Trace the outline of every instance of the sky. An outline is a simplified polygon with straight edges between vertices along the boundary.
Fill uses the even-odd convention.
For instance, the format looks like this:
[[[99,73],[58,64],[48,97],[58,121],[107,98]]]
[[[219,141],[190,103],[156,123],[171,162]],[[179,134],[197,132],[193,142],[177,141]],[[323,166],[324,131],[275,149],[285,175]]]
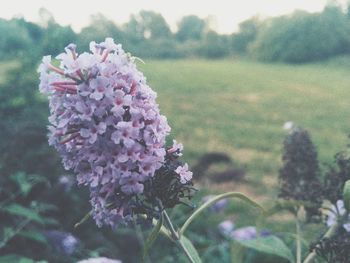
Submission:
[[[14,16],[22,16],[26,19],[33,22],[39,21],[38,10],[43,7],[49,10],[54,16],[57,22],[63,25],[71,25],[74,30],[78,31],[89,23],[92,14],[100,13],[120,24],[127,22],[131,14],[134,14],[141,10],[152,10],[162,14],[173,30],[176,30],[176,24],[184,15],[195,14],[202,18],[210,17],[211,25],[213,29],[221,33],[231,33],[237,30],[239,22],[243,21],[257,14],[263,16],[275,16],[290,13],[297,9],[312,12],[321,11],[329,0],[226,0],[139,0],[97,0],[93,1],[55,0],[11,0],[1,5],[0,12],[0,17],[8,19]]]

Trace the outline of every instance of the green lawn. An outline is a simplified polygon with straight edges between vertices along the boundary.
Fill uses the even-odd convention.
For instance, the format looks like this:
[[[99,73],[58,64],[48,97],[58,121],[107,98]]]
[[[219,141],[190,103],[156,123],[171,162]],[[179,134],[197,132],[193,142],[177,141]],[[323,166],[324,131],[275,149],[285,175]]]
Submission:
[[[145,65],[139,65],[144,72],[150,85],[158,92],[158,100],[162,113],[166,115],[172,127],[172,135],[185,144],[185,157],[192,165],[200,155],[207,152],[224,152],[230,155],[237,163],[246,168],[249,178],[256,181],[265,180],[275,185],[281,157],[282,143],[286,132],[281,128],[286,121],[292,121],[308,129],[311,133],[314,141],[318,148],[321,162],[331,163],[334,154],[345,147],[348,142],[347,136],[350,132],[350,80],[349,67],[330,63],[307,65],[299,65],[263,64],[254,62],[231,60],[208,61],[204,60],[183,60],[151,61],[147,60]],[[261,186],[260,191],[264,190]]]
[[[199,204],[201,197],[209,192],[222,192],[232,190],[244,192],[267,208],[271,206],[276,196],[278,170],[281,164],[282,141],[287,132],[281,128],[286,121],[292,121],[306,128],[311,132],[313,139],[319,150],[320,160],[325,163],[332,163],[334,154],[345,148],[348,143],[347,135],[350,131],[349,111],[350,107],[350,63],[333,63],[329,62],[299,66],[295,65],[267,64],[232,59],[211,61],[203,60],[166,60],[160,61],[146,60],[146,64],[138,64],[148,79],[149,84],[158,92],[158,100],[162,113],[166,115],[173,130],[171,135],[186,146],[184,160],[193,166],[202,154],[212,152],[222,152],[228,154],[238,166],[247,170],[246,181],[237,181],[213,186],[204,181],[197,187],[202,189],[195,197],[193,204]],[[206,213],[188,229],[188,235],[203,256],[204,262],[213,262],[213,257],[228,263],[230,259],[222,260],[223,257],[230,258],[230,249],[222,245],[222,238],[216,235],[217,224],[225,219],[234,219],[237,227],[257,224],[258,211],[236,200],[222,213]],[[287,238],[289,244],[293,244],[293,234],[282,234],[286,232],[294,232],[294,225],[289,214],[281,213],[258,222],[260,226]],[[190,208],[180,206],[171,211],[171,216],[179,226],[190,213]],[[304,229],[303,236],[308,242],[318,236],[319,224]],[[163,243],[157,240],[155,252],[166,255],[174,249],[167,242]],[[17,65],[15,61],[0,64],[0,83],[6,79],[6,70]],[[215,166],[210,172],[212,177],[215,172],[228,166]]]

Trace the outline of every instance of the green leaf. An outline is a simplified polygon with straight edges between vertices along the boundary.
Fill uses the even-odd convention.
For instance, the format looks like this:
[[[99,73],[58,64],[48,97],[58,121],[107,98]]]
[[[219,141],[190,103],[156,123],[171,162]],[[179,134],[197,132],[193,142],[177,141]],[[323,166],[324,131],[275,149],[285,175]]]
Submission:
[[[29,180],[28,176],[23,172],[19,172],[11,176],[11,179],[16,182],[20,189],[22,194],[26,196],[31,190],[33,186],[33,185]]]
[[[296,207],[306,206],[311,205],[308,203],[303,201],[297,200],[277,200],[274,205],[265,212],[265,217],[273,216],[275,214],[281,212],[281,210],[283,210],[292,211],[296,209]]]
[[[11,204],[0,209],[3,210],[3,211],[13,215],[25,217],[26,218],[41,224],[44,224],[44,219],[35,211],[31,209],[29,209],[21,205],[17,204]]]
[[[38,211],[43,212],[53,211],[57,211],[59,210],[57,206],[49,203],[41,202],[36,204],[36,209],[37,207]]]
[[[143,250],[143,259],[145,259],[146,255],[147,255],[154,242],[157,238],[161,230],[161,228],[163,224],[163,216],[161,213],[161,215],[160,219],[159,219],[149,235],[146,241],[145,242]]]
[[[237,198],[247,202],[251,205],[258,208],[264,212],[264,210],[260,205],[243,194],[238,192],[228,192],[214,197],[203,204],[192,213],[192,214],[186,221],[183,225],[180,230],[180,235],[182,235],[193,220],[197,217],[207,208],[214,204],[218,201],[222,199],[229,198]]]
[[[0,263],[34,263],[36,262],[31,259],[14,254],[7,254],[9,255],[0,256]]]
[[[349,180],[345,183],[343,191],[343,195],[344,205],[347,211],[350,212],[350,180]]]
[[[230,255],[232,260],[233,260],[232,263],[243,263],[244,261],[245,253],[247,249],[247,248],[243,246],[236,242],[232,242],[231,247]]]
[[[8,238],[13,236],[16,231],[12,228],[10,227],[5,227],[3,230],[3,236],[5,240],[8,239]]]
[[[43,223],[46,225],[55,226],[59,226],[60,224],[60,223],[57,219],[53,218],[43,218]]]
[[[41,182],[45,182],[48,180],[47,179],[41,176],[37,175],[29,175],[23,172],[17,172],[17,173],[13,175],[12,174],[10,178],[17,184],[20,189],[22,195],[27,196],[35,185]]]
[[[186,250],[194,263],[200,263],[202,262],[197,251],[190,240],[184,236],[182,234],[179,241]]]
[[[257,251],[278,256],[288,260],[290,262],[294,263],[295,261],[293,255],[291,251],[281,239],[275,236],[270,236],[266,237],[261,237],[251,240],[240,241],[236,240],[235,242],[237,242],[243,246],[253,249],[257,250]]]
[[[38,232],[30,231],[22,231],[18,233],[18,235],[35,241],[43,243],[46,243],[47,241],[45,237],[45,236]]]
[[[16,231],[13,228],[9,227],[4,227],[3,232],[2,239],[0,239],[0,249],[4,247],[11,238],[16,235]]]

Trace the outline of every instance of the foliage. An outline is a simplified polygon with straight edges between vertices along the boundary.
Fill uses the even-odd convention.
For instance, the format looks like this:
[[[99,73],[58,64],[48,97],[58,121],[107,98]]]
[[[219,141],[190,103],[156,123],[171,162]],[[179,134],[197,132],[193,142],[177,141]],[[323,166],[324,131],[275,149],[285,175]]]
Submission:
[[[125,33],[117,26],[112,22],[114,21],[109,20],[101,14],[97,14],[90,17],[90,24],[82,29],[77,39],[77,43],[78,51],[89,50],[89,44],[93,39],[99,42],[104,41],[105,37],[109,36],[115,39],[118,39],[121,43],[125,43]],[[47,54],[53,54],[52,52]],[[61,53],[62,47],[60,51]]]
[[[25,52],[29,49],[35,46],[36,41],[40,40],[42,35],[42,30],[38,25],[28,22],[23,19],[12,19],[10,20],[0,19],[0,30],[1,34],[0,45],[0,59],[7,59],[19,56],[24,56]]]
[[[28,249],[21,246],[27,242],[32,242],[34,247],[41,245],[46,243],[46,239],[43,233],[39,229],[44,226],[50,226],[55,225],[57,221],[48,215],[49,212],[55,210],[55,206],[42,202],[38,202],[32,192],[40,187],[47,185],[46,179],[42,177],[33,175],[29,175],[22,172],[18,172],[10,177],[8,181],[3,182],[0,192],[0,216],[2,219],[2,229],[0,239],[0,250],[2,249],[3,253],[8,254],[20,252],[22,256],[27,256],[31,257],[35,256]],[[15,262],[9,259],[9,262]],[[16,246],[11,245],[16,243]]]
[[[137,15],[132,15],[129,22],[125,26],[125,33],[130,36],[134,36],[136,40],[153,39],[158,39],[162,38],[165,39],[171,37],[171,32],[169,27],[162,15],[151,11],[147,11],[143,10]]]
[[[224,57],[228,55],[230,51],[229,48],[229,38],[220,35],[214,31],[210,31],[205,34],[205,35],[200,47],[199,46],[198,54],[201,56],[209,58],[219,58]]]
[[[253,44],[252,42],[250,51],[254,57],[264,61],[275,61],[295,63],[299,63],[323,59],[349,52],[350,40],[350,22],[348,17],[337,7],[328,7],[321,13],[310,14],[302,11],[298,11],[293,14],[267,20],[263,24]]]
[[[0,171],[2,175],[0,181],[5,180],[6,177],[18,171],[22,171],[32,174],[38,174],[44,176],[57,176],[62,171],[59,167],[59,160],[54,152],[48,147],[47,143],[46,134],[47,110],[45,105],[46,103],[38,94],[34,89],[37,84],[34,61],[29,60],[26,60],[11,71],[7,73],[7,82],[1,86],[0,101],[0,115],[1,119],[0,128],[0,135],[2,139],[0,143],[0,149],[3,153],[0,157]]]
[[[200,40],[203,36],[206,26],[207,26],[205,21],[194,15],[190,15],[182,18],[180,22],[178,24],[178,30],[176,34],[176,38],[181,42],[187,41],[190,40]]]
[[[117,25],[111,20],[100,14],[91,15],[90,23],[78,33],[74,32],[70,26],[62,26],[57,23],[51,13],[44,9],[40,10],[41,21],[37,24],[29,22],[21,18],[14,18],[10,20],[0,19],[0,31],[2,35],[0,42],[0,59],[4,59],[23,56],[27,50],[31,50],[31,56],[39,57],[43,54],[56,54],[71,42],[76,42],[81,49],[86,51],[91,40],[101,41],[107,37],[111,37],[123,44],[125,48],[140,57],[165,58],[195,57],[216,58],[232,56],[246,56],[264,61],[295,63],[301,63],[324,59],[350,53],[350,22],[348,14],[336,5],[328,5],[321,13],[310,13],[299,11],[289,15],[264,19],[255,16],[240,23],[238,32],[231,34],[219,34],[211,29],[207,19],[203,19],[193,15],[184,16],[178,23],[176,31],[172,31],[163,16],[157,12],[143,10],[130,16],[129,21],[122,25]]]
[[[290,262],[294,263],[294,257],[292,253],[292,252],[281,239],[275,236],[268,236],[266,237],[260,237],[256,239],[252,240],[242,240],[236,241],[240,244],[245,247],[251,248],[258,251],[269,254],[275,255],[281,258],[286,259]]]
[[[243,54],[248,53],[249,47],[255,40],[260,30],[261,24],[262,22],[259,17],[253,17],[249,19],[244,21],[239,24],[239,31],[235,34],[232,35],[232,46],[233,52],[240,54]]]

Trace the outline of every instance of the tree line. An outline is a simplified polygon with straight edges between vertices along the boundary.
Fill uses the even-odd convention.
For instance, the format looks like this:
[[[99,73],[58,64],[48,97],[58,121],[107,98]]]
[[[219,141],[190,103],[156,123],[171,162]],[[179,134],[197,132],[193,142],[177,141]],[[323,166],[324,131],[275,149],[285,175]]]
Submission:
[[[326,59],[331,57],[350,53],[350,16],[348,11],[334,4],[326,6],[322,12],[316,13],[310,13],[303,11],[296,11],[291,14],[278,17],[266,18],[255,16],[239,24],[239,31],[231,34],[220,34],[211,29],[208,19],[202,19],[194,15],[185,16],[177,23],[177,30],[173,32],[161,14],[151,11],[141,11],[137,14],[131,15],[129,21],[122,25],[117,25],[112,21],[100,14],[92,16],[90,23],[78,33],[69,26],[62,26],[56,22],[52,14],[43,8],[39,11],[41,19],[39,23],[29,22],[22,18],[0,19],[0,59],[9,59],[26,56],[38,58],[45,54],[57,54],[68,44],[72,42],[77,43],[80,50],[87,50],[90,40],[101,41],[108,37],[112,37],[134,55],[144,58],[177,58],[194,57],[215,58],[243,56],[263,61],[274,62],[300,63]]]

